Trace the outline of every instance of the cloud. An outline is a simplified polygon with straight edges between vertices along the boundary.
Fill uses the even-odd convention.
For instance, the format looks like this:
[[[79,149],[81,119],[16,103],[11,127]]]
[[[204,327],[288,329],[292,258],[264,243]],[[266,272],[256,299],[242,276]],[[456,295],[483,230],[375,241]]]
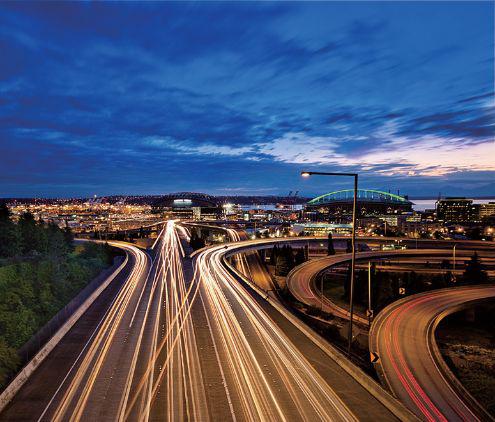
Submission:
[[[380,144],[371,150],[365,151],[361,154],[345,154],[337,152],[340,142],[337,138],[307,136],[301,133],[288,134],[271,142],[259,145],[260,152],[278,161],[295,164],[330,165],[334,166],[351,167],[365,171],[391,176],[395,175],[410,176],[443,176],[450,173],[462,171],[495,171],[495,165],[493,158],[495,151],[495,146],[493,142],[487,142],[475,144],[468,144],[462,139],[454,139],[431,136],[423,136],[411,138],[395,135],[394,130],[389,127],[384,127],[372,137],[379,140]]]
[[[175,140],[171,138],[160,138],[152,137],[144,140],[144,145],[172,150],[180,154],[187,155],[216,156],[239,157],[253,152],[253,147],[249,146],[245,147],[232,147],[224,145],[207,144],[195,144],[191,142],[183,142]]]
[[[249,191],[292,188],[300,167],[307,164],[362,171],[375,183],[424,183],[433,192],[442,180],[478,174],[477,189],[488,189],[494,171],[489,161],[494,136],[493,57],[493,25],[491,4],[435,4],[385,3],[377,10],[374,5],[346,3],[200,3],[157,4],[66,3],[58,6],[14,3],[0,5],[0,47],[6,59],[0,69],[0,164],[9,180],[10,192],[33,189],[33,194],[51,192],[86,191],[91,184],[102,189],[179,190],[228,188],[226,181]],[[8,192],[5,180],[1,179],[0,192]]]

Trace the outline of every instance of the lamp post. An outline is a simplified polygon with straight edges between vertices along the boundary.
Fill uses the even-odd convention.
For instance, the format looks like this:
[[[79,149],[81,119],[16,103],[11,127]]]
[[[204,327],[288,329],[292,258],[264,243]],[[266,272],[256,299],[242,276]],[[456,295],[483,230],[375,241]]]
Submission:
[[[454,264],[452,268],[452,279],[454,282],[454,284],[456,280],[455,271],[455,249],[457,245],[457,242],[452,249],[452,257],[454,260]]]
[[[349,299],[349,313],[350,315],[348,337],[348,356],[351,352],[353,326],[354,300],[355,263],[355,256],[356,250],[355,246],[356,228],[357,195],[358,189],[358,173],[325,172],[307,171],[301,171],[301,177],[309,177],[313,175],[332,176],[339,176],[354,177],[354,183],[353,207],[352,218],[352,232],[351,243],[352,247],[351,270],[350,290]]]

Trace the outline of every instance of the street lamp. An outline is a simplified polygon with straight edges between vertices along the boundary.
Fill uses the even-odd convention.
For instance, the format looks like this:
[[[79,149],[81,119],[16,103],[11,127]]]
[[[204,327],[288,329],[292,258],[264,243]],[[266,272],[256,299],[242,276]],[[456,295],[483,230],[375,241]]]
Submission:
[[[352,215],[352,233],[351,242],[352,248],[351,269],[351,273],[349,301],[349,312],[350,316],[348,338],[348,356],[351,352],[353,324],[354,291],[355,271],[355,256],[356,250],[355,246],[356,228],[356,214],[357,204],[358,182],[358,173],[323,172],[309,171],[301,171],[301,177],[309,177],[313,175],[332,176],[345,176],[354,178],[353,212]]]
[[[453,249],[453,267],[452,278],[455,283],[456,280],[456,273],[455,275],[456,267],[456,248],[457,244],[454,244]]]

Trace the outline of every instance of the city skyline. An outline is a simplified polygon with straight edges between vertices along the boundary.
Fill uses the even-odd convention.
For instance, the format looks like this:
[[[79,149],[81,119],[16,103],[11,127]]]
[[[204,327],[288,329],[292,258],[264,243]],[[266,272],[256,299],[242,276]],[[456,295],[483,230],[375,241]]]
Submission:
[[[155,194],[180,191],[202,191],[218,195],[276,195],[298,190],[307,197],[348,185],[340,180],[300,180],[300,169],[359,171],[361,186],[404,193],[412,197],[444,195],[495,196],[494,133],[494,6],[493,2],[331,3],[247,3],[69,4],[3,3],[0,7],[0,40],[6,59],[0,71],[2,105],[0,120],[1,167],[0,197],[67,197],[121,194]]]

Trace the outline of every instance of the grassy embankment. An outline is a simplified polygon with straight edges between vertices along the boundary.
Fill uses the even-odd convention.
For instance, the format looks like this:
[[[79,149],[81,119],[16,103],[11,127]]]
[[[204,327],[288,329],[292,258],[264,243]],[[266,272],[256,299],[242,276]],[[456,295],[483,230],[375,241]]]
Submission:
[[[90,243],[74,248],[71,231],[60,229],[54,225],[35,221],[32,215],[28,214],[22,216],[18,223],[13,223],[6,208],[0,206],[0,389],[18,368],[21,362],[18,355],[19,348],[75,296],[102,270],[111,264],[113,256],[108,245]]]

